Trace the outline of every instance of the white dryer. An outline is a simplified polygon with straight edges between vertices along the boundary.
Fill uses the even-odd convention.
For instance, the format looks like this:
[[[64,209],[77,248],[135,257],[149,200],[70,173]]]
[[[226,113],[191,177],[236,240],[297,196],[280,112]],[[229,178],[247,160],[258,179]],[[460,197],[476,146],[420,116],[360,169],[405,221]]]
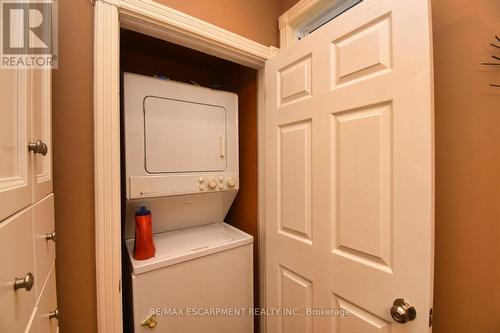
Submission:
[[[124,235],[130,273],[134,329],[136,333],[150,331],[150,326],[155,326],[158,332],[253,333],[253,319],[248,310],[253,307],[253,237],[225,223],[224,219],[239,188],[238,149],[238,119],[237,94],[126,73],[124,77],[124,124],[126,193]],[[132,257],[134,232],[134,213],[141,206],[147,206],[152,212],[153,230],[156,253],[152,259],[137,261]]]

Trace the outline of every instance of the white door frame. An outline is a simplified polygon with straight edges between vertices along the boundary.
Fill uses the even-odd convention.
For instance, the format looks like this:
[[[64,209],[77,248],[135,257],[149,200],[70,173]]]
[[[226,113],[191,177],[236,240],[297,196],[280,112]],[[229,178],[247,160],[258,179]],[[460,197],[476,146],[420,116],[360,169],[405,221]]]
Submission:
[[[314,16],[323,11],[335,0],[300,0],[293,6],[279,17],[279,26],[280,48],[282,49],[290,46],[297,42],[297,38],[296,34],[301,25],[314,17]]]
[[[275,48],[265,46],[213,25],[150,0],[95,0],[94,23],[94,156],[95,202],[96,279],[97,295],[97,326],[100,333],[122,333],[121,258],[120,155],[119,41],[120,26],[232,61],[258,70],[258,111],[259,207],[259,249],[261,285],[261,299],[265,301],[264,270],[265,265],[264,250],[264,185],[264,163],[263,128],[264,96],[263,73],[265,61],[275,52]]]

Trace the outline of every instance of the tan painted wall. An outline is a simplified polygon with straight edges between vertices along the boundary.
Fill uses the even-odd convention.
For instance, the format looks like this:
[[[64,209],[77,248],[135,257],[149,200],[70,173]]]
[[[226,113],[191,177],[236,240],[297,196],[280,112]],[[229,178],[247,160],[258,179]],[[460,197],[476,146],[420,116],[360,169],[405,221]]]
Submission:
[[[60,327],[62,333],[89,333],[96,332],[95,258],[94,244],[93,153],[92,79],[93,8],[89,0],[61,0],[59,4],[59,68],[53,72],[53,126],[54,180],[56,227],[58,234],[56,268],[58,295],[58,304],[61,311]]]
[[[60,0],[59,5],[59,69],[54,71],[53,94],[53,120],[55,197],[56,213],[56,227],[60,235],[57,247],[57,275],[59,307],[62,313],[60,323],[62,333],[96,333],[95,260],[93,188],[93,126],[92,107],[93,7],[89,0]],[[277,0],[199,0],[195,1],[179,0],[161,0],[162,3],[264,44],[277,46],[278,41],[277,18]]]
[[[489,333],[500,332],[500,268],[500,89],[487,86],[492,82],[500,83],[500,69],[493,70],[479,66],[480,62],[488,59],[494,49],[488,45],[493,41],[494,35],[500,33],[500,2],[496,0],[434,0],[432,4],[434,37],[436,156],[436,207],[435,284],[435,333],[467,333],[474,332]]]
[[[278,23],[277,19],[278,7],[278,0],[198,0],[194,1],[190,0],[155,0],[158,2],[226,29],[263,44],[267,46],[271,45],[278,46]]]

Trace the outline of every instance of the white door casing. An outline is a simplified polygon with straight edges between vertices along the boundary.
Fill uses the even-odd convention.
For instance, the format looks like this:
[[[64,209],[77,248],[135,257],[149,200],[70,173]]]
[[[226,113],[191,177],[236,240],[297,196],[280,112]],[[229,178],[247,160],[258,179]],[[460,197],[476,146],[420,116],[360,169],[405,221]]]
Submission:
[[[433,262],[433,171],[433,132],[432,49],[429,1],[366,0],[266,62],[265,74],[266,94],[265,144],[266,212],[266,307],[284,308],[347,309],[350,316],[267,316],[267,332],[424,332],[429,330],[428,314],[432,304]],[[417,310],[416,320],[399,325],[391,318],[390,309],[394,300],[401,297],[407,299]]]

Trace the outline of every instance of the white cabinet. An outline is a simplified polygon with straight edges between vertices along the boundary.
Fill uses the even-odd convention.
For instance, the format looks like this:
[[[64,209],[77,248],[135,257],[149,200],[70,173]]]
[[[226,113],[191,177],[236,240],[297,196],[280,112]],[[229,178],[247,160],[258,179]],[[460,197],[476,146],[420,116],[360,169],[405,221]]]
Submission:
[[[0,260],[2,267],[0,271],[0,332],[23,332],[33,311],[36,301],[36,291],[33,278],[35,273],[33,243],[33,212],[31,208],[28,208],[0,223]],[[29,280],[23,286],[21,282],[23,279]],[[17,287],[14,286],[16,281],[18,282]]]
[[[0,332],[18,333],[42,333],[57,332],[58,328],[57,318],[48,315],[57,309],[55,277],[55,254],[54,197],[52,193],[51,126],[51,70],[8,70],[2,69],[0,75],[0,161],[0,239]]]

